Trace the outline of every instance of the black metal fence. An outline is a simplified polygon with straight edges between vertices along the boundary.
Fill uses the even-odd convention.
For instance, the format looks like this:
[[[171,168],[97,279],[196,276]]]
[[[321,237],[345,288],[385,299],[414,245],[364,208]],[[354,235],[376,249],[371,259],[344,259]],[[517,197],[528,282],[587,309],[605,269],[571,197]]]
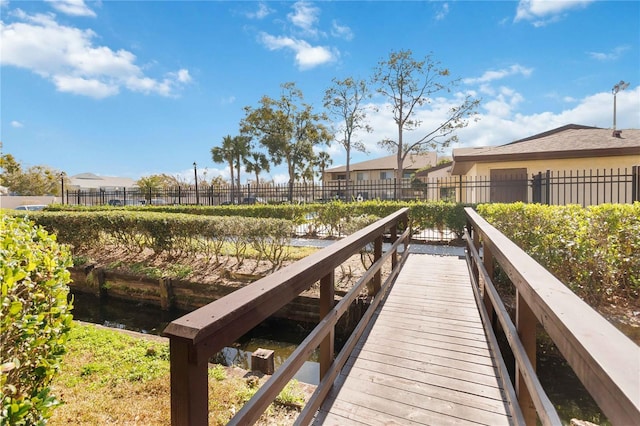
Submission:
[[[137,188],[112,190],[106,189],[95,189],[65,190],[62,203],[76,205],[212,205],[270,203],[299,203],[326,202],[334,200],[351,201],[360,201],[372,199],[394,200],[448,201],[470,203],[511,202],[519,201],[557,205],[578,204],[585,206],[607,203],[630,203],[640,200],[640,166],[634,166],[630,169],[583,170],[554,172],[548,171],[529,176],[521,174],[503,174],[487,177],[454,176],[439,178],[420,178],[397,181],[393,179],[373,181],[352,181],[348,187],[345,181],[332,181],[323,183],[301,183],[276,185],[271,184],[231,186],[209,185],[186,186],[156,190],[141,190]]]

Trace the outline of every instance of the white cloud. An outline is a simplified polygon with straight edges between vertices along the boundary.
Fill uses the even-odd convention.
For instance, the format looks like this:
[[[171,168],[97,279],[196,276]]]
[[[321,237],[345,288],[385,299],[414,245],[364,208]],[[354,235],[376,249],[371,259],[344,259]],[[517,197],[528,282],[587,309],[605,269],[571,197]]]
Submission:
[[[84,0],[44,0],[47,2],[55,9],[60,12],[64,13],[68,15],[75,16],[96,17],[96,13],[92,10],[85,4]]]
[[[52,78],[56,86],[59,91],[92,97],[98,99],[104,98],[115,95],[119,93],[118,85],[104,82],[94,79],[64,75],[54,75]]]
[[[294,3],[292,7],[295,10],[287,15],[288,18],[291,23],[302,30],[305,34],[314,36],[317,35],[317,30],[315,27],[319,20],[318,16],[321,10],[309,2],[305,1],[299,1]]]
[[[350,27],[341,25],[334,19],[332,23],[331,35],[337,38],[341,38],[350,42],[353,38],[353,33]]]
[[[547,111],[528,115],[518,114],[503,117],[489,114],[482,114],[478,122],[473,122],[466,128],[459,131],[460,146],[480,146],[499,145],[569,124],[576,124],[608,128],[612,127],[612,112],[613,104],[612,95],[607,92],[601,92],[573,101],[578,102],[573,106],[558,112]],[[617,125],[618,129],[640,128],[640,85],[633,89],[618,93],[617,98]]]
[[[263,19],[273,12],[273,10],[268,7],[266,3],[262,1],[258,3],[258,9],[254,12],[250,12],[246,13],[246,16],[251,19],[255,19],[259,20]]]
[[[16,128],[20,128],[24,127],[24,124],[22,122],[15,120],[14,120],[10,123],[12,127]]]
[[[0,8],[8,7],[9,3],[9,0],[0,0]]]
[[[435,15],[436,20],[442,20],[448,15],[449,11],[449,4],[445,2],[446,3],[442,3],[442,7],[440,9],[436,14],[436,17]]]
[[[295,60],[299,68],[303,70],[308,69],[327,63],[334,62],[337,58],[337,53],[328,47],[320,46],[312,46],[306,41],[284,36],[275,36],[265,33],[261,33],[260,40],[269,50],[289,49],[295,52]]]
[[[527,114],[518,113],[515,108],[525,100],[517,91],[506,87],[501,87],[495,91],[495,97],[482,104],[478,121],[470,120],[468,126],[457,131],[459,144],[444,150],[443,154],[449,154],[451,148],[462,147],[500,145],[569,124],[576,124],[608,128],[612,127],[612,115],[613,101],[611,93],[603,92],[594,94],[575,101],[571,106],[557,112],[545,111],[539,113]],[[374,129],[373,133],[360,135],[363,141],[370,151],[369,155],[353,152],[352,163],[390,154],[377,146],[377,142],[386,138],[397,140],[397,129],[386,104],[377,104],[378,112],[369,112],[369,123]],[[457,93],[454,97],[433,99],[429,107],[418,110],[416,116],[422,123],[419,129],[412,132],[405,132],[405,141],[410,142],[426,132],[437,127],[445,118],[449,109],[457,104],[466,93]],[[634,88],[619,92],[617,96],[617,125],[618,129],[640,128],[640,85]],[[344,149],[331,149],[334,164],[345,163]]]
[[[534,26],[539,27],[544,26],[550,23],[556,22],[561,19],[565,11],[576,8],[584,8],[595,0],[520,0],[514,20],[516,22],[523,20],[527,20],[532,21]]]
[[[3,41],[3,53],[0,59],[1,64],[28,69],[51,81],[59,91],[98,98],[102,98],[118,94],[122,87],[133,91],[164,96],[174,96],[177,88],[191,81],[189,70],[183,69],[168,74],[161,79],[157,79],[146,76],[141,68],[135,62],[137,57],[132,53],[122,49],[115,51],[106,46],[95,46],[93,41],[98,35],[90,29],[81,29],[59,24],[53,14],[43,14],[29,15],[18,9],[12,14],[18,20],[10,24],[0,23],[0,34]]]
[[[626,45],[615,47],[612,51],[608,52],[586,52],[592,58],[601,61],[612,61],[617,59],[626,51],[630,49],[631,46]]]
[[[521,75],[527,77],[531,75],[533,71],[533,68],[528,68],[518,64],[514,64],[507,68],[499,70],[490,70],[485,72],[482,76],[474,78],[467,78],[463,79],[464,84],[468,84],[487,83],[496,80],[502,79],[510,76],[517,75]]]

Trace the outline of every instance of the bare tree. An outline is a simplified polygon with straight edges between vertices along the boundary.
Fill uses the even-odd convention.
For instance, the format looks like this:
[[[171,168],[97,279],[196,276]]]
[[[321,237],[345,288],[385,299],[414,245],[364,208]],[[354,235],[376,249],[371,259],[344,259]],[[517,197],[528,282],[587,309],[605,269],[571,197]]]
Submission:
[[[430,104],[434,97],[447,93],[459,83],[459,79],[450,80],[450,71],[443,67],[428,54],[421,62],[414,59],[411,50],[402,50],[397,52],[392,51],[387,59],[380,61],[376,67],[372,79],[378,93],[386,97],[391,106],[393,117],[398,129],[397,140],[386,139],[378,143],[382,146],[397,154],[396,180],[402,181],[404,159],[411,153],[419,154],[428,150],[446,147],[452,142],[458,141],[454,130],[466,127],[470,117],[474,116],[480,101],[467,94],[461,104],[450,108],[447,115],[439,125],[422,133],[413,141],[404,142],[404,131],[413,131],[420,127],[421,121],[415,118],[418,110],[426,104]]]
[[[333,85],[325,91],[324,106],[332,117],[336,118],[335,139],[344,147],[346,154],[346,183],[345,192],[347,199],[350,199],[350,166],[352,149],[362,152],[367,152],[365,145],[359,140],[355,139],[355,135],[361,131],[369,133],[373,130],[366,122],[366,107],[363,103],[371,97],[366,82],[362,80],[354,80],[351,76],[343,80],[332,79]]]

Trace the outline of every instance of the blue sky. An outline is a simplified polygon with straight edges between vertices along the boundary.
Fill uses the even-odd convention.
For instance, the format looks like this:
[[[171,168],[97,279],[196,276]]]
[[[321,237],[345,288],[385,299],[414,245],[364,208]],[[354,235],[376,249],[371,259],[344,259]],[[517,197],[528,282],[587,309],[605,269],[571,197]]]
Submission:
[[[1,76],[0,135],[4,152],[14,155],[24,166],[47,165],[71,175],[84,172],[136,178],[157,173],[193,177],[192,163],[196,160],[200,174],[229,176],[226,166],[211,161],[210,148],[219,145],[226,134],[236,135],[246,106],[257,107],[262,96],[280,97],[280,84],[292,81],[303,91],[305,100],[321,112],[324,92],[334,77],[369,79],[376,64],[393,50],[411,49],[417,60],[430,53],[461,82],[448,98],[438,98],[418,113],[425,130],[439,121],[445,108],[467,93],[482,98],[477,121],[457,133],[460,141],[455,147],[498,145],[570,123],[611,127],[613,110],[612,86],[623,79],[631,85],[617,95],[617,128],[640,128],[640,2],[634,1],[348,1],[295,2],[213,1],[0,1],[1,25]],[[383,98],[372,98],[379,111],[368,115],[374,133],[359,136],[369,149],[369,154],[355,153],[352,163],[389,154],[375,143],[397,134]],[[337,143],[329,148],[334,166],[345,164],[344,150]],[[285,182],[286,171],[278,167],[262,178]]]

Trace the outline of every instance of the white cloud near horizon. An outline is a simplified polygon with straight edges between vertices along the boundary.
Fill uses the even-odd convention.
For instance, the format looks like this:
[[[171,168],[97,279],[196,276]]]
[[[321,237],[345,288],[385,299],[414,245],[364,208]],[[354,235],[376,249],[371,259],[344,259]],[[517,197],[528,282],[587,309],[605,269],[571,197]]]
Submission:
[[[12,127],[17,128],[23,128],[24,126],[25,125],[21,122],[16,120],[14,120],[10,123]]]
[[[562,18],[565,12],[571,9],[583,8],[596,0],[520,0],[518,4],[514,22],[518,22],[524,20],[532,21],[532,24],[536,27],[541,27],[551,23],[556,22]]]
[[[295,53],[295,61],[299,69],[304,70],[310,69],[319,65],[333,62],[337,60],[338,53],[330,48],[325,46],[313,46],[304,40],[283,36],[275,36],[265,33],[261,33],[259,39],[262,44],[270,50],[288,49]]]
[[[30,15],[17,8],[12,14],[17,20],[9,24],[0,21],[0,35],[3,41],[3,53],[0,59],[0,64],[28,69],[53,83],[58,91],[101,99],[118,94],[122,88],[135,92],[165,96],[175,96],[177,89],[191,81],[191,77],[187,69],[181,69],[175,72],[167,73],[162,79],[147,77],[140,66],[136,65],[136,56],[127,50],[121,49],[115,51],[106,46],[95,46],[93,40],[99,36],[91,29],[82,29],[59,24],[53,14],[42,14]]]
[[[62,13],[73,16],[84,17],[97,17],[96,13],[85,4],[84,0],[45,0],[45,2],[49,3],[54,9]]]
[[[602,92],[587,96],[582,99],[573,99],[573,105],[558,112],[547,111],[533,114],[525,114],[518,112],[518,106],[525,101],[524,97],[516,91],[507,87],[499,87],[492,97],[482,102],[477,117],[478,121],[470,120],[468,126],[457,131],[459,143],[444,150],[438,155],[449,155],[452,148],[500,145],[569,124],[576,124],[608,128],[612,127],[612,116],[613,100],[610,92]],[[378,141],[387,138],[397,140],[397,128],[385,104],[376,104],[377,112],[368,112],[369,123],[374,129],[373,133],[358,135],[370,152],[368,156],[354,152],[352,156],[352,163],[391,154],[378,146]],[[411,142],[440,124],[445,118],[450,107],[455,106],[466,93],[458,93],[453,98],[435,98],[428,108],[417,110],[416,119],[422,121],[420,128],[412,132],[405,132],[404,137],[406,141]],[[617,128],[622,129],[640,129],[640,85],[617,93]],[[345,164],[344,149],[336,144],[330,149],[335,164]]]

